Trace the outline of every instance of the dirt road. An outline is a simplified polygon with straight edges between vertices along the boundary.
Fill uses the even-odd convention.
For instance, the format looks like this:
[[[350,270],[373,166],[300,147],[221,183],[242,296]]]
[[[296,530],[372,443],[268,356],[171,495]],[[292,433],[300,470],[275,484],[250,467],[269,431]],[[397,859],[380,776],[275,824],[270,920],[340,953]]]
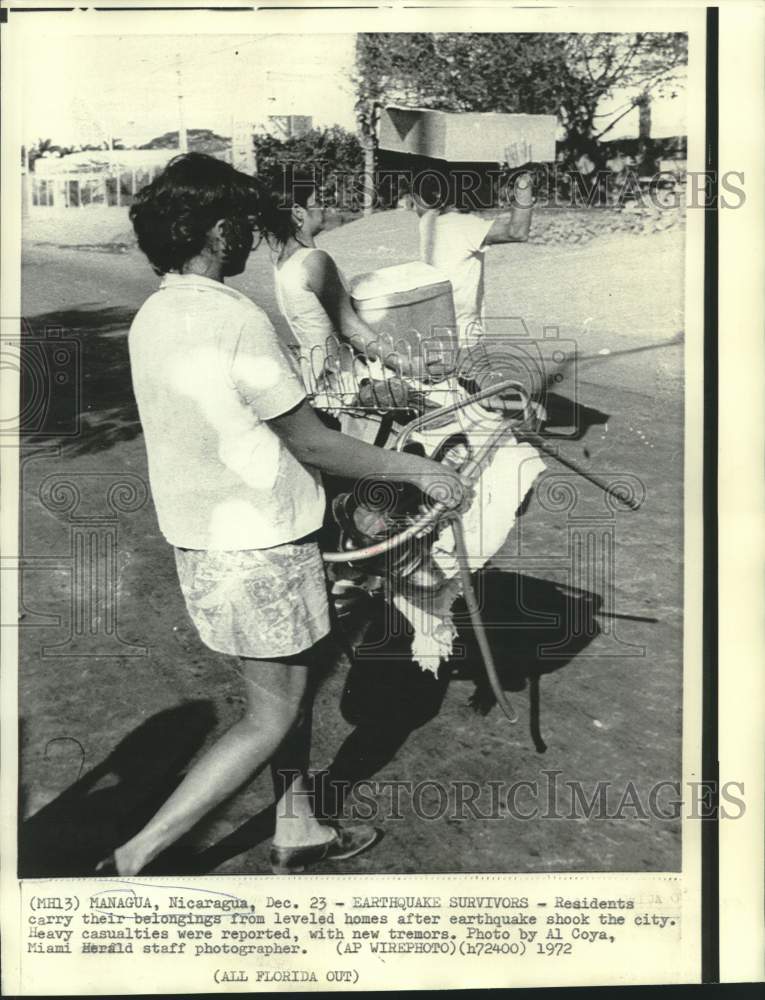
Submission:
[[[533,339],[546,335],[573,342],[580,360],[556,390],[563,423],[576,403],[586,429],[580,438],[556,441],[563,454],[606,479],[626,479],[644,499],[637,513],[608,507],[600,493],[552,461],[535,497],[484,583],[485,614],[506,685],[519,710],[520,722],[511,727],[495,707],[484,716],[469,705],[477,675],[470,641],[441,684],[401,660],[361,658],[350,672],[342,659],[319,695],[316,711],[314,764],[349,782],[367,778],[382,784],[364,794],[386,813],[385,837],[374,851],[335,871],[369,872],[673,870],[680,864],[680,821],[649,816],[649,791],[658,781],[679,781],[682,686],[683,284],[682,229],[649,236],[606,235],[581,246],[520,245],[492,249],[487,268],[488,316],[523,319]],[[29,327],[39,335],[52,328],[76,342],[82,379],[80,398],[64,393],[45,416],[45,432],[29,441],[24,453],[22,545],[29,564],[23,580],[21,690],[24,833],[21,865],[26,874],[75,874],[141,825],[196,752],[234,719],[242,704],[235,664],[203,647],[185,614],[170,550],[159,534],[150,499],[144,497],[145,456],[131,392],[125,338],[130,319],[157,281],[139,253],[111,254],[29,246],[25,254],[23,308]],[[181,846],[158,860],[155,872],[266,872],[270,782],[263,775]],[[407,212],[390,212],[335,230],[322,239],[349,275],[416,256],[415,219]],[[84,583],[73,579],[73,550],[85,526],[91,545],[112,545],[116,562],[116,637],[100,611],[80,645],[68,641]],[[275,316],[269,258],[261,249],[237,284]],[[599,782],[610,783],[606,818],[569,818],[575,801],[567,782],[578,782],[587,800],[597,797]],[[519,786],[513,809],[487,783],[538,782],[538,792]],[[404,787],[396,814],[393,782],[421,783],[413,801]],[[74,409],[81,422],[78,435],[61,438]],[[464,807],[472,788],[479,789],[474,809]]]

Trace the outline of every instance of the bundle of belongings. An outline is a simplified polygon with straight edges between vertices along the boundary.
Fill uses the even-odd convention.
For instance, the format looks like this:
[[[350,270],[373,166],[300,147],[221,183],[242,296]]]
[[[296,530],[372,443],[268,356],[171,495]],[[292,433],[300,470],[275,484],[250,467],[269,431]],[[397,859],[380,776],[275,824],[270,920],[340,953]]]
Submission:
[[[436,672],[441,661],[450,659],[456,634],[452,608],[462,592],[454,533],[447,520],[423,537],[412,539],[392,551],[352,565],[380,584],[386,597],[409,622],[413,629],[412,658],[423,668]],[[469,508],[461,515],[469,571],[478,571],[501,549],[514,525],[517,512],[544,466],[536,450],[507,432],[471,475],[473,493]],[[341,530],[340,549],[361,549],[404,531],[424,511],[423,498],[415,486],[402,486],[394,490],[389,482],[369,483],[364,490],[342,493],[333,500],[332,513]],[[505,416],[483,412],[476,420],[467,408],[447,425],[414,432],[406,445],[459,470],[468,464],[497,425],[506,422]]]
[[[490,356],[479,350],[466,360],[458,348],[450,284],[430,266],[418,262],[385,268],[354,280],[353,299],[356,310],[379,336],[382,347],[371,361],[337,341],[299,360],[314,405],[339,421],[340,429],[372,444],[416,450],[459,471],[469,468],[473,499],[461,516],[469,570],[478,571],[501,549],[514,525],[517,512],[544,466],[535,448],[513,436],[513,418],[529,417],[534,387],[526,385],[526,414],[510,398],[503,407],[501,394],[490,399],[485,395],[493,383],[518,373],[493,370]],[[451,656],[456,632],[452,610],[462,591],[455,534],[447,518],[433,530],[380,555],[352,563],[335,563],[336,579],[379,590],[410,623],[413,630],[412,659],[425,669],[436,672],[440,663]],[[339,531],[338,551],[363,549],[402,532],[427,510],[422,493],[414,486],[375,481],[348,486],[332,500],[331,511]],[[408,375],[397,375],[390,355],[403,357]],[[484,395],[480,402],[471,400],[478,391]],[[496,437],[496,445],[488,449],[484,445]]]

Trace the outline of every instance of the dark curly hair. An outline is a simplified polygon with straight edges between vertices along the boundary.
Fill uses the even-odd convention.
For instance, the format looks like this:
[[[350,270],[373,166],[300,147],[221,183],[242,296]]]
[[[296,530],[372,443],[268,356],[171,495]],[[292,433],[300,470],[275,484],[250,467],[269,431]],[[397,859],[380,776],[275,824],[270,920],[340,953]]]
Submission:
[[[239,171],[229,164],[206,154],[191,152],[174,157],[160,174],[139,192],[129,214],[139,245],[158,275],[181,270],[184,264],[203,250],[209,229],[219,220],[226,219],[231,255],[251,249],[253,235],[265,196],[262,186],[255,178]]]
[[[289,165],[280,165],[281,173],[278,186],[276,176],[271,178],[271,187],[263,196],[257,222],[258,229],[272,250],[277,250],[284,246],[292,236],[298,238],[299,227],[292,213],[294,205],[305,209],[311,196],[317,192],[316,178],[312,172],[296,169]]]

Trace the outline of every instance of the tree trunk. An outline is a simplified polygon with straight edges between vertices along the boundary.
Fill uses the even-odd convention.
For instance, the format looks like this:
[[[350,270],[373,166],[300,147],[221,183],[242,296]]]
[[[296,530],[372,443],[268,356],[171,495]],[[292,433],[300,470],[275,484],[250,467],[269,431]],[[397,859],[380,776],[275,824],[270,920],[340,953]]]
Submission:
[[[364,143],[364,167],[362,197],[363,212],[364,216],[372,215],[374,209],[375,191],[374,181],[376,165],[376,150],[374,140],[368,137]]]
[[[375,184],[377,165],[377,121],[379,113],[379,107],[375,102],[370,100],[358,115],[358,129],[364,155],[364,160],[361,190],[363,215],[367,216],[373,213],[376,200]]]
[[[647,92],[640,96],[638,103],[639,113],[639,138],[643,140],[648,140],[651,136],[651,95]]]

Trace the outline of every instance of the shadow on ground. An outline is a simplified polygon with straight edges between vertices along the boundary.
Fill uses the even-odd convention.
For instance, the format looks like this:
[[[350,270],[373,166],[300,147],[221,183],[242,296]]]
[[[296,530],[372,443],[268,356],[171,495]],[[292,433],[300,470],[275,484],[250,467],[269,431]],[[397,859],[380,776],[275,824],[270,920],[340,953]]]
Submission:
[[[64,792],[21,825],[19,841],[19,873],[21,877],[79,876],[91,873],[96,862],[137,832],[178,784],[187,765],[204,744],[216,721],[211,702],[193,701],[155,715],[126,737],[103,762],[81,777]],[[326,818],[342,815],[346,795],[356,782],[371,778],[393,760],[413,732],[437,717],[452,678],[467,679],[475,684],[470,703],[476,711],[476,727],[495,704],[464,609],[457,608],[459,654],[453,663],[442,665],[438,677],[411,664],[411,631],[404,619],[392,622],[386,616],[381,602],[370,602],[371,619],[363,645],[377,648],[354,658],[341,698],[341,714],[356,727],[343,742],[328,770],[317,776],[315,788],[318,814]],[[503,686],[511,692],[530,688],[530,736],[538,752],[546,749],[541,733],[540,677],[565,666],[600,632],[594,617],[600,604],[600,596],[586,592],[568,593],[541,579],[490,570],[482,574],[481,597],[484,617]],[[146,874],[204,874],[271,837],[274,821],[274,806],[268,806],[219,842],[200,851],[191,844],[176,844],[152,864]]]
[[[371,777],[394,757],[413,731],[437,716],[451,678],[472,681],[475,687],[468,702],[478,715],[487,715],[497,705],[484,671],[482,659],[464,603],[460,600],[454,611],[458,632],[453,659],[440,667],[438,676],[411,666],[411,629],[399,623],[400,637],[386,645],[384,654],[357,656],[349,673],[341,707],[345,718],[357,726],[343,744],[329,769],[329,779],[340,788]],[[482,615],[502,686],[507,691],[521,691],[529,685],[531,713],[528,726],[537,752],[546,750],[541,730],[540,676],[564,667],[599,634],[600,628],[594,616],[603,601],[599,595],[584,591],[565,592],[549,581],[490,569],[479,576],[478,593]],[[386,618],[380,614],[365,637],[365,646],[379,643]]]
[[[329,768],[315,776],[314,792],[318,814],[324,818],[342,817],[347,794],[355,783],[369,779],[391,762],[413,732],[438,716],[451,679],[468,679],[475,685],[470,703],[476,711],[476,727],[496,703],[486,683],[476,643],[463,608],[457,610],[459,633],[457,640],[463,651],[456,663],[442,665],[438,677],[411,664],[411,631],[404,619],[388,619],[380,602],[373,602],[374,611],[363,644],[372,648],[385,639],[384,648],[355,657],[345,683],[340,706],[344,718],[356,726],[340,747]],[[569,664],[601,631],[594,617],[602,602],[599,595],[584,591],[571,594],[544,580],[496,571],[483,573],[483,612],[503,686],[511,692],[529,687],[530,714],[528,722],[531,738],[539,753],[546,749],[541,733],[540,677]],[[164,864],[174,863],[173,874],[205,874],[266,840],[273,832],[274,810],[271,805],[217,843],[201,852],[177,850],[168,852]],[[571,625],[577,620],[576,636]]]
[[[154,715],[121,741],[108,757],[20,825],[18,874],[25,878],[86,876],[92,874],[95,864],[115,847],[131,837],[141,828],[178,784],[188,763],[201,748],[217,720],[213,705],[205,700],[195,700]]]
[[[130,440],[140,433],[140,425],[131,383],[127,338],[127,332],[136,311],[125,307],[92,307],[86,303],[75,308],[44,313],[24,319],[20,344],[21,390],[21,435],[26,444],[40,440],[62,446],[67,457],[102,451],[122,441]]]
[[[579,403],[557,393],[547,392],[544,399],[547,415],[542,436],[548,438],[563,438],[567,440],[582,440],[591,426],[607,424],[610,415],[593,407]]]

